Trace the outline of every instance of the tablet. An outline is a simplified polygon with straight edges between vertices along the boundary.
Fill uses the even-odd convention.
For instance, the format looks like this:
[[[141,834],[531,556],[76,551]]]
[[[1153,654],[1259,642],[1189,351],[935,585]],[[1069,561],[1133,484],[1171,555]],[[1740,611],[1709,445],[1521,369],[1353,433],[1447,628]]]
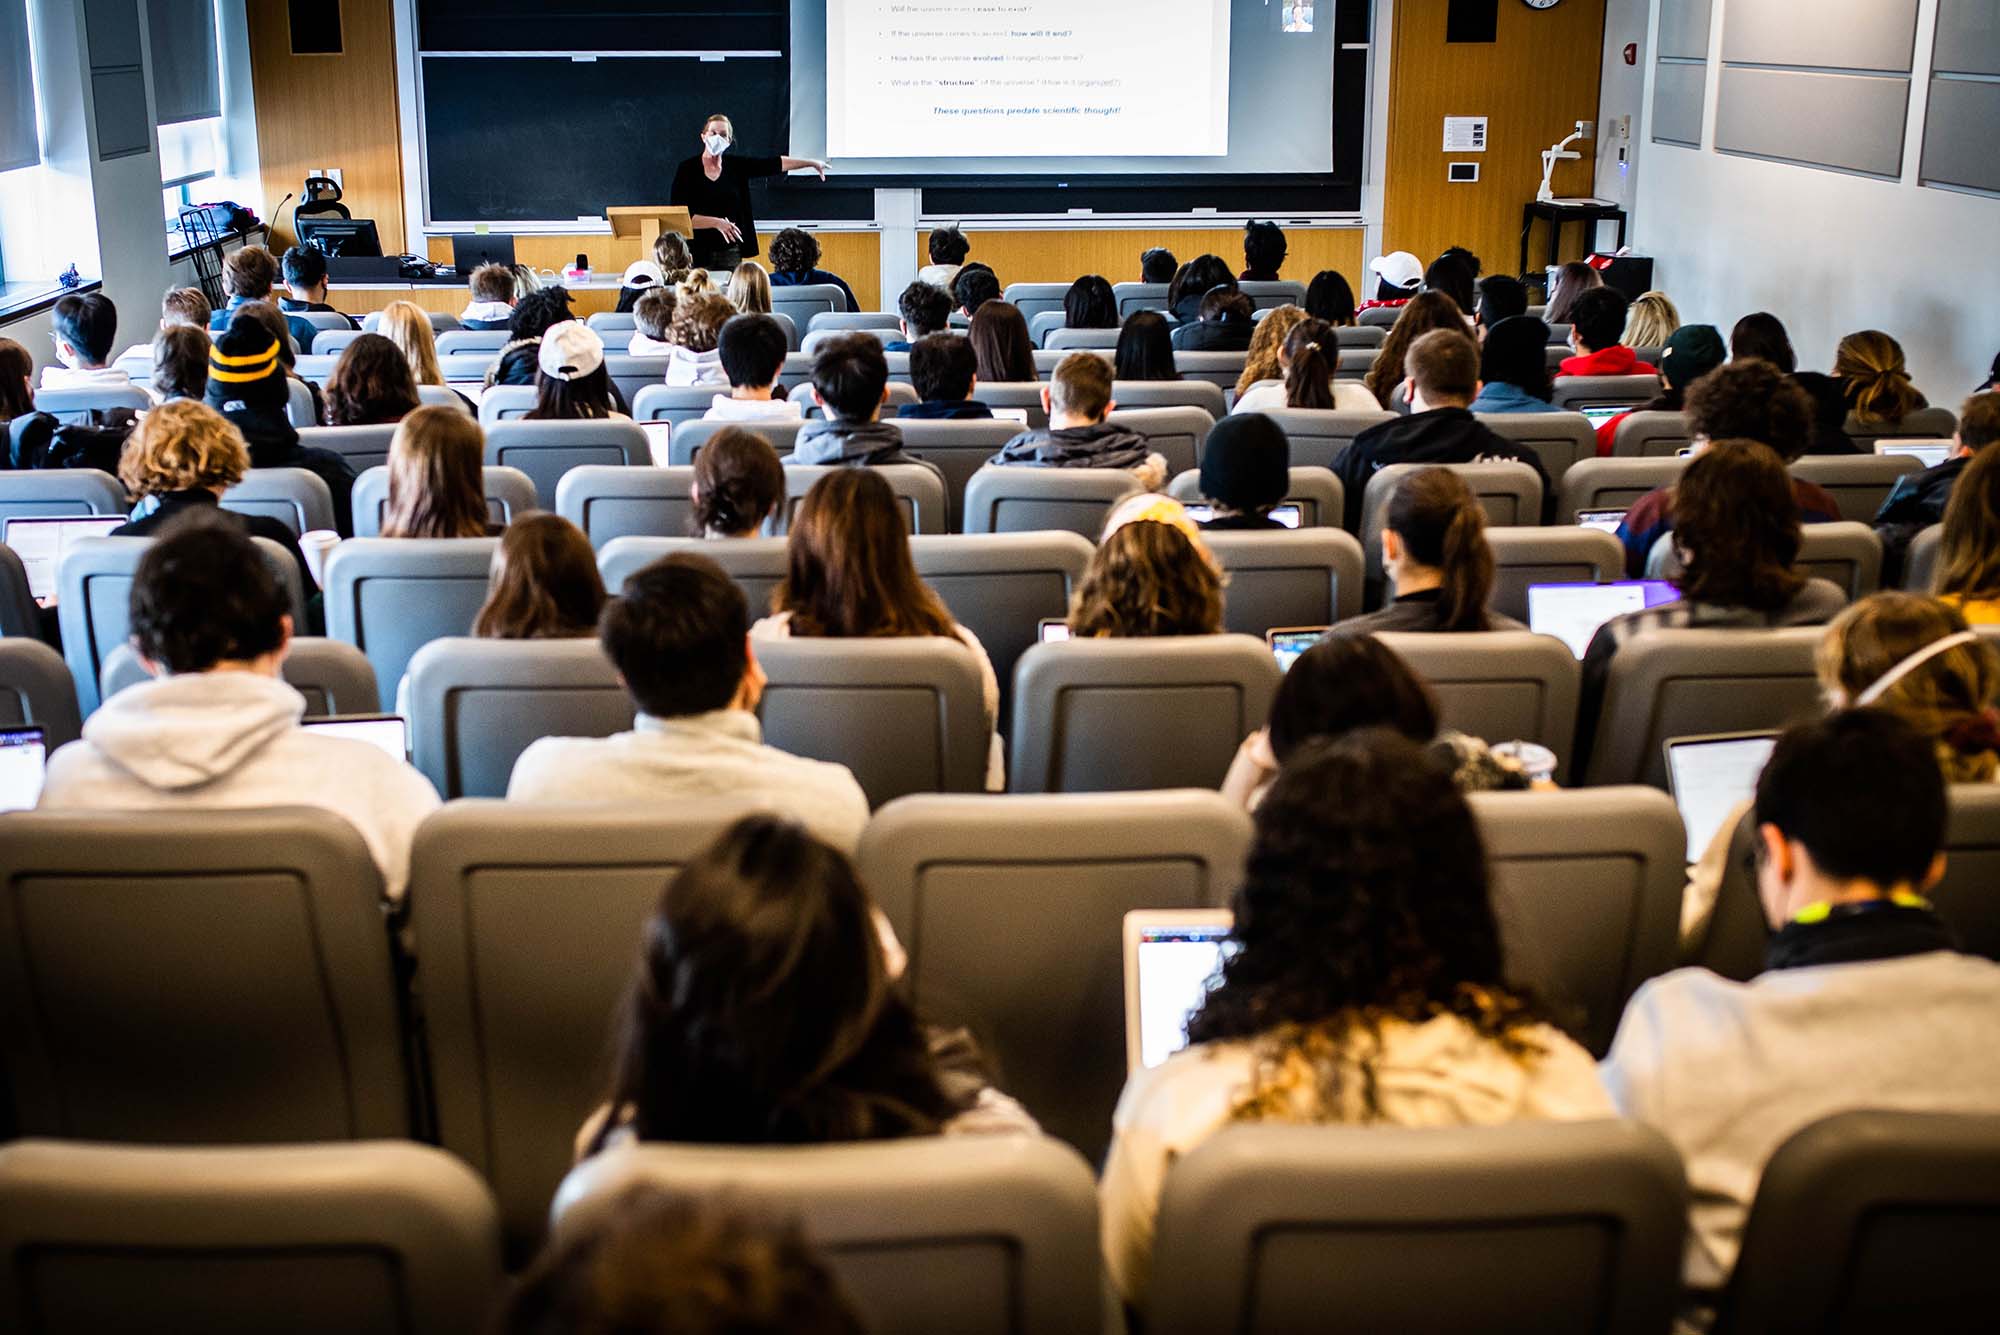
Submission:
[[[13,549],[25,568],[31,595],[40,607],[56,606],[61,558],[73,544],[86,538],[107,536],[128,521],[121,515],[75,515],[44,517],[19,516],[0,521],[0,541]]]
[[[407,726],[405,720],[396,714],[381,715],[353,715],[305,719],[302,725],[324,735],[339,736],[370,743],[401,763],[408,760]]]
[[[1043,643],[1058,643],[1070,640],[1072,635],[1065,618],[1045,618],[1038,623],[1038,642]]]
[[[0,725],[0,811],[31,810],[37,805],[43,786],[46,767],[46,750],[43,728],[35,725]]]
[[[1686,856],[1689,864],[1699,860],[1736,806],[1754,796],[1757,782],[1776,742],[1776,732],[1745,732],[1668,739],[1664,744],[1670,790],[1680,810],[1688,840]]]
[[[1577,526],[1591,528],[1615,534],[1623,524],[1627,511],[1623,509],[1594,509],[1578,511],[1576,518]]]
[[[1229,909],[1128,911],[1123,918],[1123,945],[1128,1071],[1156,1066],[1187,1045],[1186,1025],[1217,980],[1233,918]]]
[[[670,421],[643,421],[636,424],[647,438],[651,457],[655,466],[664,467],[670,464],[670,449],[673,425]]]
[[[1875,454],[1887,456],[1901,455],[1915,458],[1922,462],[1925,468],[1934,468],[1947,461],[1956,447],[1951,440],[1933,439],[1888,439],[1875,441]]]
[[[1679,599],[1679,593],[1667,581],[1624,581],[1604,584],[1576,583],[1530,585],[1528,592],[1529,629],[1562,639],[1579,659],[1583,659],[1597,630],[1615,616]]]
[[[1328,627],[1313,627],[1273,628],[1266,632],[1265,638],[1281,670],[1287,671],[1297,659],[1321,640]]]
[[[1303,525],[1303,509],[1299,504],[1288,502],[1270,508],[1267,516],[1285,528],[1295,530]],[[1199,525],[1206,525],[1215,519],[1215,507],[1209,502],[1185,503],[1184,509],[1189,519]]]

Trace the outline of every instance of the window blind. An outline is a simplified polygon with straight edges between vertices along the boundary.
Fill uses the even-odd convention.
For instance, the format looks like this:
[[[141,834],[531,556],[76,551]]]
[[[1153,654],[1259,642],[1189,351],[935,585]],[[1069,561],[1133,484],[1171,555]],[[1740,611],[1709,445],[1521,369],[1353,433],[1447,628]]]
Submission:
[[[148,0],[148,17],[157,121],[162,126],[217,117],[221,114],[220,76],[213,0]]]
[[[0,172],[35,165],[40,161],[35,92],[29,48],[26,0],[0,0]]]

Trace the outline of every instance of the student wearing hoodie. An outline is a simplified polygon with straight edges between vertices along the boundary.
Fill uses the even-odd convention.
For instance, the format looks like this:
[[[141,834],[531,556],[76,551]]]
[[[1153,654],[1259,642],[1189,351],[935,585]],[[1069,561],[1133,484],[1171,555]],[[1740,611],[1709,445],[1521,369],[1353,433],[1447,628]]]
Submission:
[[[729,380],[720,360],[719,343],[722,327],[737,314],[735,307],[724,295],[710,291],[683,291],[678,298],[671,328],[672,349],[665,379],[669,386],[686,386],[712,384],[726,385]]]
[[[807,421],[797,436],[794,452],[786,461],[798,464],[861,466],[923,462],[904,452],[901,429],[878,418],[888,396],[888,367],[880,342],[870,334],[852,334],[822,343],[813,368],[814,399],[826,416]]]
[[[516,280],[510,268],[497,262],[478,265],[472,272],[468,283],[471,301],[459,317],[461,327],[468,330],[485,331],[508,329],[513,315],[516,299]]]
[[[1167,472],[1165,457],[1149,450],[1146,438],[1105,420],[1116,405],[1112,397],[1112,369],[1109,363],[1090,351],[1069,354],[1057,366],[1052,382],[1041,389],[1042,401],[1050,422],[1048,429],[1027,431],[1013,438],[990,462],[995,465],[1065,468],[1121,468],[1134,472],[1148,492],[1164,488]]]
[[[1254,302],[1234,287],[1217,287],[1206,293],[1201,301],[1196,322],[1177,327],[1171,336],[1174,348],[1181,351],[1248,351],[1255,329]]]
[[[1629,305],[1625,297],[1614,288],[1599,286],[1578,296],[1571,312],[1570,345],[1576,354],[1560,363],[1558,373],[1563,376],[1611,376],[1656,374],[1653,368],[1638,359],[1636,353],[1621,342]]]
[[[409,852],[415,829],[440,801],[423,775],[368,743],[314,733],[299,726],[307,703],[280,675],[293,630],[285,595],[243,530],[214,516],[191,515],[168,527],[139,561],[131,593],[131,626],[135,647],[155,679],[111,696],[88,720],[81,739],[52,756],[39,805],[44,809],[217,809],[294,805],[324,808],[355,826],[381,872],[388,900],[400,901],[407,883]]]
[[[722,328],[718,345],[719,360],[730,383],[730,394],[716,396],[705,416],[705,420],[736,421],[798,421],[803,416],[799,405],[773,392],[788,352],[788,339],[782,326],[769,314],[740,314],[729,319]]]
[[[975,398],[978,382],[976,356],[969,339],[956,334],[938,332],[921,338],[912,345],[910,355],[911,380],[922,402],[899,406],[897,418],[925,420],[991,420],[993,415],[989,407]]]
[[[289,418],[290,386],[280,355],[280,341],[259,317],[254,306],[235,313],[227,327],[216,334],[211,346],[205,402],[236,426],[248,444],[251,468],[304,468],[323,479],[332,495],[337,531],[344,536],[352,535],[351,494],[355,479],[354,469],[344,457],[329,449],[303,446]]]
[[[133,386],[127,371],[109,366],[117,329],[117,311],[111,300],[99,292],[63,296],[55,305],[50,318],[58,365],[43,367],[39,387],[45,390],[128,389]]]

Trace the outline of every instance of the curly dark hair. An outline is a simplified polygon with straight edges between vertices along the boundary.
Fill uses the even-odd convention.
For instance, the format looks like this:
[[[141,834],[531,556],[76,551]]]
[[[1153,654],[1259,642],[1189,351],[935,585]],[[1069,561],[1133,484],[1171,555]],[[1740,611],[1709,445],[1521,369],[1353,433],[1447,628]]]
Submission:
[[[1290,1097],[1278,1084],[1286,1067],[1301,1057],[1308,1064],[1322,1108],[1339,1111],[1358,1101],[1361,1121],[1380,1115],[1373,1063],[1383,1023],[1456,1016],[1481,1035],[1525,1055],[1536,1047],[1523,1030],[1542,1019],[1537,1003],[1505,980],[1502,945],[1478,823],[1448,772],[1417,743],[1388,729],[1368,729],[1334,740],[1308,741],[1287,762],[1256,812],[1256,833],[1234,906],[1233,946],[1218,983],[1188,1024],[1190,1043],[1254,1039],[1262,1045],[1258,1076],[1233,1112],[1241,1120],[1278,1114]],[[1358,1097],[1345,1086],[1353,1070],[1361,1077]]]
[[[1673,539],[1684,568],[1674,583],[1686,599],[1773,612],[1787,605],[1807,581],[1794,567],[1801,542],[1801,522],[1788,471],[1772,450],[1752,440],[1726,440],[1713,443],[1690,462],[1675,488],[1673,500]]]
[[[1787,464],[1803,455],[1813,437],[1814,409],[1810,396],[1790,377],[1762,358],[1748,358],[1727,363],[1695,381],[1685,392],[1685,410],[1691,435],[1712,440],[1745,439],[1762,443],[1778,453]]]
[[[555,284],[529,293],[519,299],[509,320],[510,339],[539,339],[550,327],[573,319],[571,295],[563,285]]]
[[[1297,659],[1284,676],[1274,698],[1267,724],[1272,752],[1281,765],[1314,739],[1337,737],[1365,729],[1390,729],[1420,744],[1428,744],[1437,735],[1437,704],[1429,688],[1398,655],[1372,634],[1353,634],[1325,637]]]
[[[818,242],[810,233],[798,228],[785,228],[771,242],[768,255],[774,273],[807,273],[817,268],[821,257],[821,249]]]

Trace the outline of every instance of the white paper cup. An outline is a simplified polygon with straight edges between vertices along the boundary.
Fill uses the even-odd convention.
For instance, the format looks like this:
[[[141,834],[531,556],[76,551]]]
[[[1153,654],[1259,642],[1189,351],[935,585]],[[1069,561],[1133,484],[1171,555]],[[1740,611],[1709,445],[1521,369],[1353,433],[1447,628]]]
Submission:
[[[328,555],[341,539],[334,530],[310,530],[300,536],[299,545],[316,584],[323,587],[325,582],[324,568]]]

